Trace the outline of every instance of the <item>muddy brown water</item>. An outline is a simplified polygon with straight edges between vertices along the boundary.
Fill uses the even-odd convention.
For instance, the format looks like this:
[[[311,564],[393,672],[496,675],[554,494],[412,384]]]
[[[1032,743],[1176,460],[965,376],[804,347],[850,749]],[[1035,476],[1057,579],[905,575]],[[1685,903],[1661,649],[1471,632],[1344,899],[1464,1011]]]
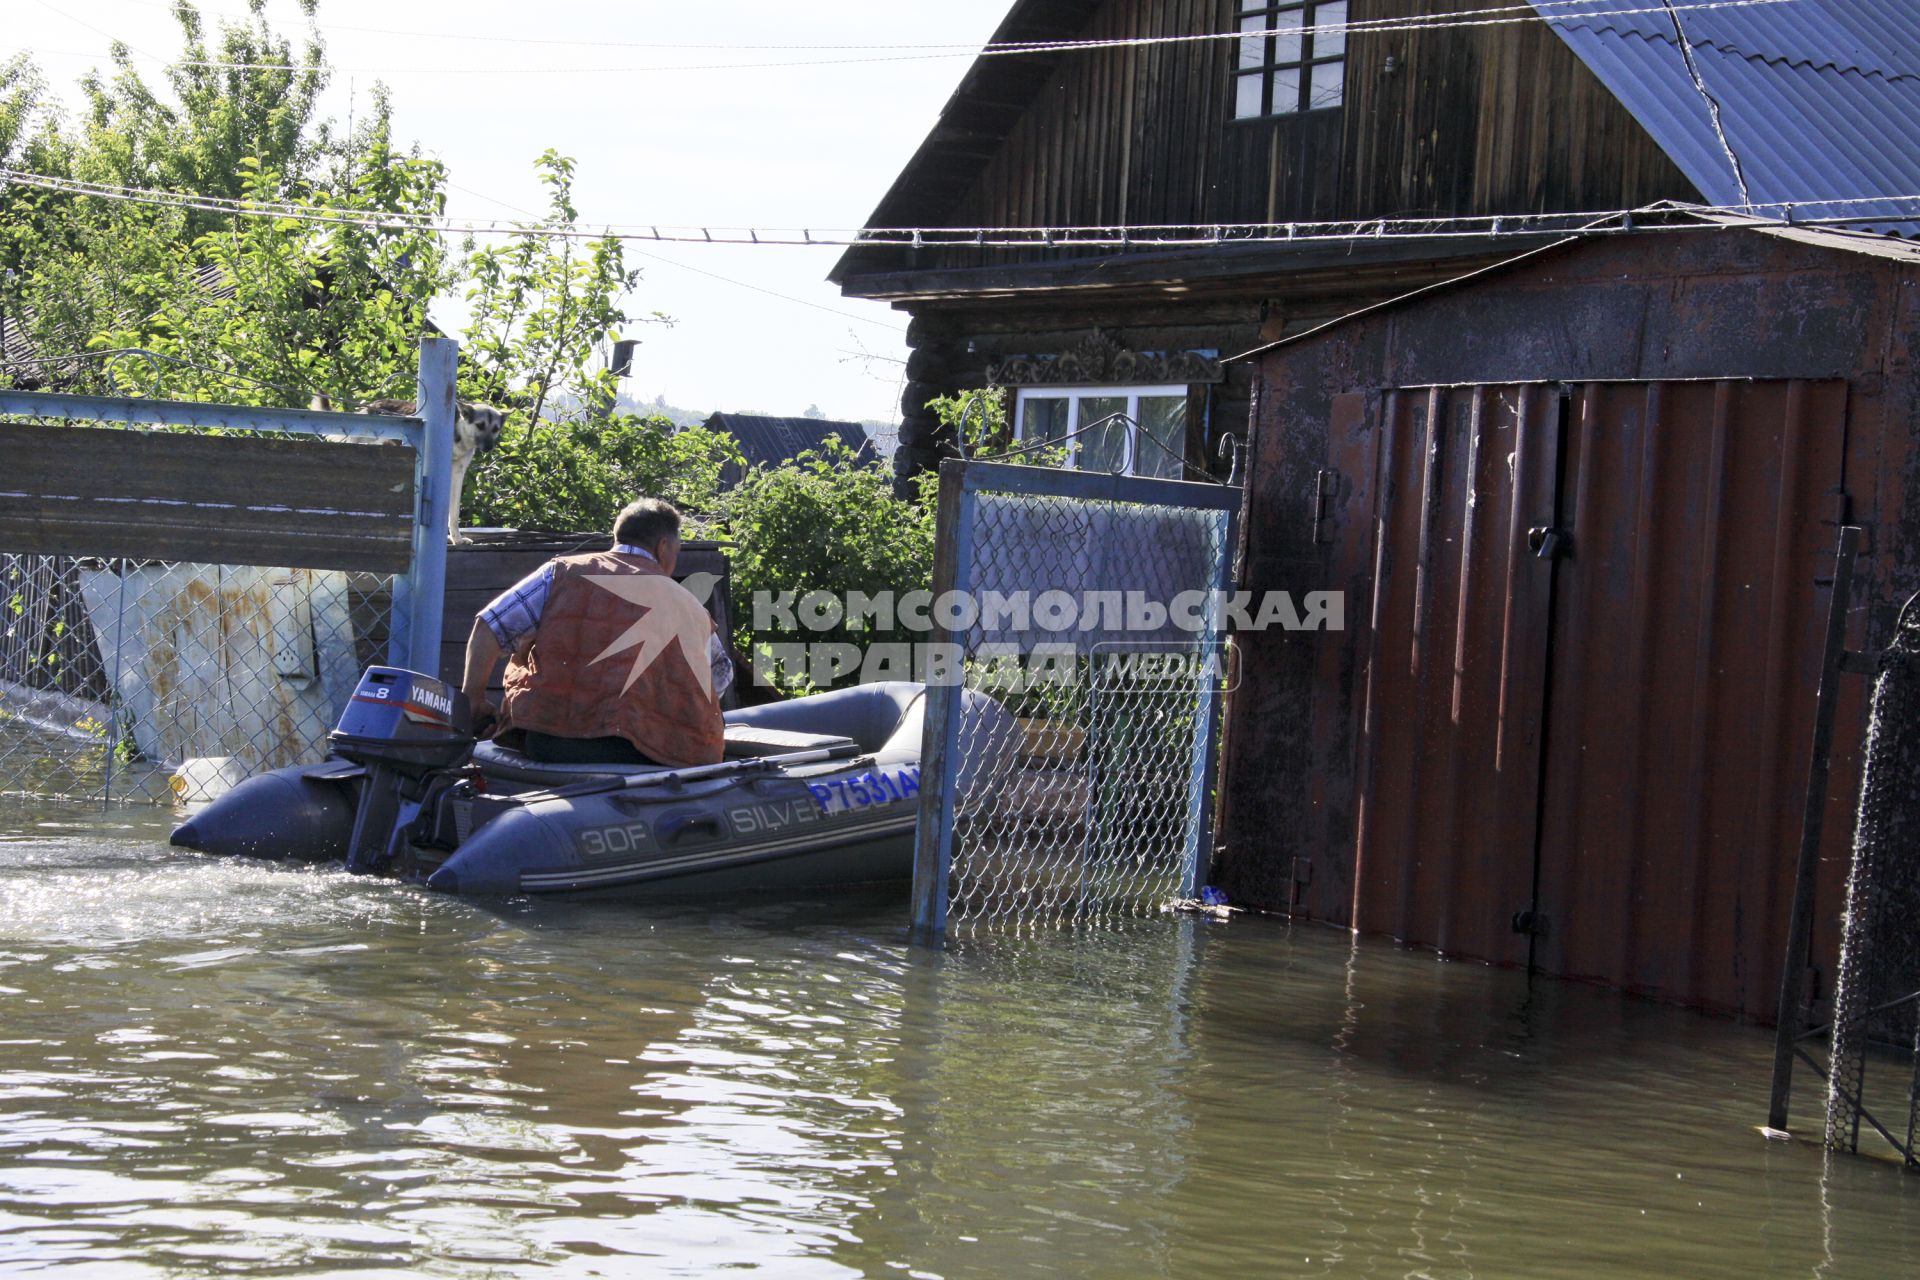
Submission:
[[[754,1270],[777,1276],[1903,1277],[1920,1275],[1920,1179],[1885,1163],[1761,1140],[1772,1041],[1766,1032],[1272,920],[1165,921],[1080,937],[1052,933],[938,954],[905,945],[903,894],[717,908],[454,900],[338,872],[180,855],[165,847],[166,814],[5,805],[0,823],[0,1273],[69,1276],[666,1276]],[[1816,1114],[1810,1085],[1795,1100],[1798,1121]]]

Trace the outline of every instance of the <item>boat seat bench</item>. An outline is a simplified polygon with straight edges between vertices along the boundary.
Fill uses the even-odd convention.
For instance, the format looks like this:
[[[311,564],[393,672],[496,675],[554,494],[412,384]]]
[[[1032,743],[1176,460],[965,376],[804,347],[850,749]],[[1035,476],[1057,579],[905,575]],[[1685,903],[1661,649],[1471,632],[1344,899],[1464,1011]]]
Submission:
[[[854,739],[843,735],[819,734],[769,728],[757,725],[728,723],[725,730],[725,759],[751,758],[795,752],[856,746]]]

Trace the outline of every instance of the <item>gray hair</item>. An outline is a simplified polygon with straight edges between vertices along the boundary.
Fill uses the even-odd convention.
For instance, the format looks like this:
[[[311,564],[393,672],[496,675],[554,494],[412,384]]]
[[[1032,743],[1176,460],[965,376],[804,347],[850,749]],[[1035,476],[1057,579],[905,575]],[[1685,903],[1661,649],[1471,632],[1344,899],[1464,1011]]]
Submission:
[[[653,548],[662,538],[680,534],[681,515],[671,503],[655,498],[640,498],[630,503],[620,511],[613,525],[613,538],[616,543]]]

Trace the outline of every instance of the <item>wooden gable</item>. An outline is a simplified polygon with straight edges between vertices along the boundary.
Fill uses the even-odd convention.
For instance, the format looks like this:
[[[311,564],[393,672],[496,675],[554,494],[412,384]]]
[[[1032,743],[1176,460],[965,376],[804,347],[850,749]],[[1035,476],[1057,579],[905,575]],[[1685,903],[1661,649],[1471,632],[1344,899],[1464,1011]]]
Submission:
[[[1245,121],[1232,119],[1234,40],[1205,40],[983,60],[980,64],[1021,64],[1032,97],[1016,116],[1003,96],[1016,82],[1013,66],[996,67],[1002,97],[988,103],[971,74],[870,225],[900,225],[902,215],[928,226],[1050,226],[1244,223],[1623,208],[1663,198],[1698,199],[1696,190],[1599,80],[1542,21],[1351,34],[1342,107]],[[1107,0],[1091,7],[1071,38],[1100,41],[1232,30],[1235,0]],[[857,294],[859,275],[1055,260],[1087,252],[944,250],[855,249],[833,273]],[[1484,8],[1477,0],[1351,0],[1350,22],[1361,23]],[[1006,39],[1030,5],[1017,5],[995,39]],[[1056,25],[1068,16],[1056,2],[1049,15]]]

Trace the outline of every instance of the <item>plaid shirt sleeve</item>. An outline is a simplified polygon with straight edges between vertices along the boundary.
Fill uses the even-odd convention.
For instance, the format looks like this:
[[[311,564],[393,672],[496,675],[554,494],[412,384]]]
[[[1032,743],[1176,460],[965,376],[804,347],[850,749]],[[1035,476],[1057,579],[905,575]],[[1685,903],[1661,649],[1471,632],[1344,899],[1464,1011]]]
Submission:
[[[503,592],[478,613],[477,618],[486,624],[503,649],[512,650],[523,640],[531,636],[537,628],[551,590],[554,576],[554,564],[550,561]]]

